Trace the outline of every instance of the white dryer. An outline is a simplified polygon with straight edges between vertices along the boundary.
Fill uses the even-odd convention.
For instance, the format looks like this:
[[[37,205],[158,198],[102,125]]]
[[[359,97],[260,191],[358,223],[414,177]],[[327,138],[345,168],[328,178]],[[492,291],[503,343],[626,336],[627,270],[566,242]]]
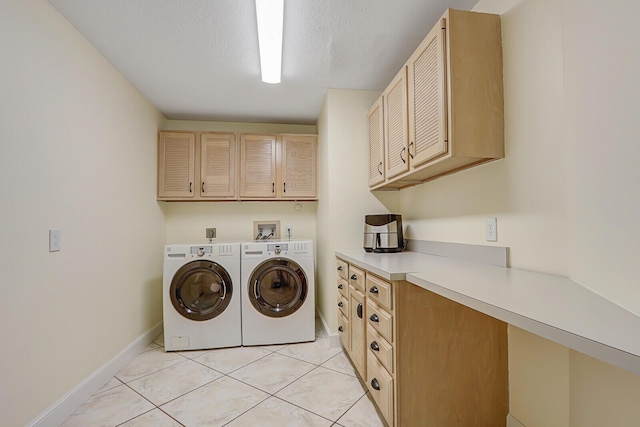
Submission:
[[[241,248],[242,312],[242,337],[243,345],[268,345],[311,341],[315,341],[315,300],[314,277],[314,254],[312,241],[299,241],[279,240],[277,241],[256,241],[243,243]]]
[[[201,245],[173,245],[165,246],[163,284],[163,307],[164,341],[166,351],[205,349],[239,346],[242,344],[240,283],[240,243],[217,243]]]

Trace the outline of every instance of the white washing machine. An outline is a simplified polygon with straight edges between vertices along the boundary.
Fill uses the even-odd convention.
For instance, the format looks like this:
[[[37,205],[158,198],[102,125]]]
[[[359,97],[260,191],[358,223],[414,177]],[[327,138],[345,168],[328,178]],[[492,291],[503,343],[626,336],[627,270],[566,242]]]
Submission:
[[[277,240],[246,242],[242,244],[241,253],[242,307],[242,337],[243,345],[265,345],[315,341],[314,253],[312,241]]]
[[[200,245],[173,245],[165,246],[163,284],[163,308],[164,342],[166,351],[206,349],[238,346],[242,345],[240,281],[240,243],[217,243]]]

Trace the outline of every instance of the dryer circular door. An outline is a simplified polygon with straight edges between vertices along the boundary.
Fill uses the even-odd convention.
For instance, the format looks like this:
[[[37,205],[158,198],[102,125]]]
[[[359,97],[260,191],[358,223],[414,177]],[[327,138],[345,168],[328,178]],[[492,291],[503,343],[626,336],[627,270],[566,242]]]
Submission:
[[[308,284],[306,275],[302,268],[294,261],[286,259],[277,258],[265,261],[256,267],[251,274],[248,285],[248,292],[251,303],[256,310],[268,317],[285,317],[297,311],[304,303],[308,290]]]
[[[179,314],[186,318],[197,321],[204,321],[214,318],[222,313],[229,305],[233,291],[233,285],[230,276],[226,270],[214,261],[198,260],[187,263],[178,270],[174,276],[169,290],[172,303]]]

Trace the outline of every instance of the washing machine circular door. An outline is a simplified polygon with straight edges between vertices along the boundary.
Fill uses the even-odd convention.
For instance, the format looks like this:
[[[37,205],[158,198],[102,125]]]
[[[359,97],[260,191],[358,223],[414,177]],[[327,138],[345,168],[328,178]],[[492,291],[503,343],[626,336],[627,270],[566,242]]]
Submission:
[[[224,268],[215,262],[203,260],[197,260],[186,264],[179,269],[174,276],[169,290],[172,303],[177,312],[186,318],[196,321],[203,321],[212,319],[221,314],[229,305],[233,291],[233,284],[229,274]]]
[[[251,274],[248,285],[249,298],[254,308],[259,312],[268,317],[285,317],[295,312],[304,304],[308,291],[308,284],[306,275],[302,268],[295,262],[291,260],[277,258],[265,261],[256,267]]]

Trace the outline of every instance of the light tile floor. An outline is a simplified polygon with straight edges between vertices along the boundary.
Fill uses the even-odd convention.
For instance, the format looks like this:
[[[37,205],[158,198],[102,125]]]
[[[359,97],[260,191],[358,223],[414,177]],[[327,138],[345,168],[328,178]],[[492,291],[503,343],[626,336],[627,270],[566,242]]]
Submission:
[[[159,337],[63,423],[62,427],[116,427],[198,427],[202,426],[261,427],[281,426],[292,427],[384,427],[370,398],[347,357],[340,347],[331,347],[320,322],[316,320],[316,341],[308,343],[255,347],[243,347],[205,351],[165,352],[163,348],[163,336]]]

